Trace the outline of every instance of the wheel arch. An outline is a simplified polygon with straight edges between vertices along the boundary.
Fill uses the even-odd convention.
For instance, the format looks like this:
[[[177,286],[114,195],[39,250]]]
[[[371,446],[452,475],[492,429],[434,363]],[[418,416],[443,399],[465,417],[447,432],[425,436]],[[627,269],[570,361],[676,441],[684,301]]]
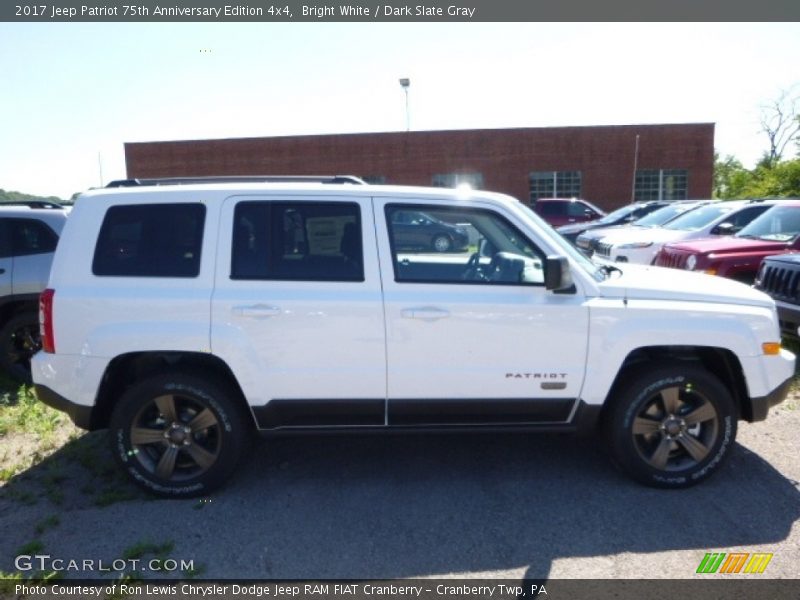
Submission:
[[[255,420],[241,388],[230,367],[219,357],[209,353],[172,351],[159,351],[155,352],[137,352],[124,354],[116,357],[108,364],[101,380],[91,421],[91,430],[107,427],[116,401],[131,385],[145,378],[173,371],[198,375],[216,380],[227,386],[253,420],[255,426]]]
[[[737,356],[730,349],[707,346],[654,346],[636,348],[627,355],[612,384],[603,404],[600,421],[606,415],[625,382],[644,370],[661,364],[685,361],[700,365],[720,380],[730,392],[734,400],[739,418],[748,421],[753,421],[753,410],[750,402],[743,368]]]

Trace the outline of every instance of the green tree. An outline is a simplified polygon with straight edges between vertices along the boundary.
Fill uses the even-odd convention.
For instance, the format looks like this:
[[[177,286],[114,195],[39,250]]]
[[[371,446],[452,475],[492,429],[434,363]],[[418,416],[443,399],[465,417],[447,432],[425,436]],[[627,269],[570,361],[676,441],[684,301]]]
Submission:
[[[747,190],[752,186],[754,178],[753,172],[746,169],[742,166],[741,162],[732,155],[728,155],[721,159],[718,153],[715,153],[714,162],[713,193],[713,197],[722,199],[741,198],[747,197]]]
[[[64,201],[62,199],[54,196],[43,197],[14,191],[7,191],[3,189],[0,189],[0,203],[5,202],[34,201],[48,201],[60,203]]]
[[[747,189],[750,195],[756,197],[764,197],[771,196],[800,198],[800,159],[778,161],[772,166],[761,165],[753,171],[753,178]]]

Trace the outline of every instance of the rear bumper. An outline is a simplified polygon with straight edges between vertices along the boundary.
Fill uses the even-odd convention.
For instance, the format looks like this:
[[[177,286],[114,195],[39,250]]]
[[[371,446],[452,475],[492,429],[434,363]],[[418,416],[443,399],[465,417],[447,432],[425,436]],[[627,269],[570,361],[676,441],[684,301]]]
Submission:
[[[750,414],[745,416],[749,422],[761,421],[766,419],[769,409],[784,401],[787,396],[794,378],[790,377],[771,392],[765,396],[750,399]]]
[[[39,400],[48,405],[58,410],[66,413],[75,424],[80,428],[88,430],[92,430],[92,407],[77,404],[70,401],[58,394],[48,387],[40,384],[34,384],[34,390]]]

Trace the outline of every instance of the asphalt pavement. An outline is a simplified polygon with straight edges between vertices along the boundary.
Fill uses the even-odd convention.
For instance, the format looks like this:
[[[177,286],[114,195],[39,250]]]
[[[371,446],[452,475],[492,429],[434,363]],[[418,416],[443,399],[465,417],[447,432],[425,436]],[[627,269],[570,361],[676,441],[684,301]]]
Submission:
[[[12,572],[18,549],[35,538],[40,544],[38,552],[64,559],[114,561],[139,542],[171,543],[170,558],[192,562],[203,578],[254,578],[285,579],[460,577],[550,578],[692,578],[706,552],[766,552],[774,555],[762,577],[800,577],[800,408],[795,397],[788,404],[772,410],[767,422],[740,425],[739,438],[724,469],[702,485],[682,491],[664,491],[639,486],[615,471],[595,440],[553,435],[419,435],[299,437],[261,440],[251,458],[222,490],[205,500],[157,500],[136,492],[134,499],[97,507],[88,489],[103,479],[91,479],[86,468],[66,469],[60,480],[52,475],[75,448],[65,448],[5,486],[0,502],[0,570]],[[59,505],[43,497],[30,501],[31,491],[46,490],[47,477],[56,481],[62,496]],[[55,513],[59,524],[36,533],[34,526]],[[106,458],[101,432],[89,436]],[[108,576],[91,572],[65,572],[66,577]],[[123,496],[135,489],[123,480],[117,484]],[[70,442],[78,448],[87,441]]]

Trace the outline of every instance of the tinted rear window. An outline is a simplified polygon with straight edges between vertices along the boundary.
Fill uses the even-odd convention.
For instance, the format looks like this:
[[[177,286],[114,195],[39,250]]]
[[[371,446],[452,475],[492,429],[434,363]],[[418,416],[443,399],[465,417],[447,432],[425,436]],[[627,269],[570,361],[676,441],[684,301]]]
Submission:
[[[100,233],[93,260],[93,274],[100,276],[171,277],[195,277],[199,274],[205,207],[198,203],[123,205],[111,207],[107,212]]]
[[[358,205],[353,203],[297,202],[276,202],[246,201],[238,204],[235,210],[234,219],[231,278],[244,280],[364,281],[360,211]]]

